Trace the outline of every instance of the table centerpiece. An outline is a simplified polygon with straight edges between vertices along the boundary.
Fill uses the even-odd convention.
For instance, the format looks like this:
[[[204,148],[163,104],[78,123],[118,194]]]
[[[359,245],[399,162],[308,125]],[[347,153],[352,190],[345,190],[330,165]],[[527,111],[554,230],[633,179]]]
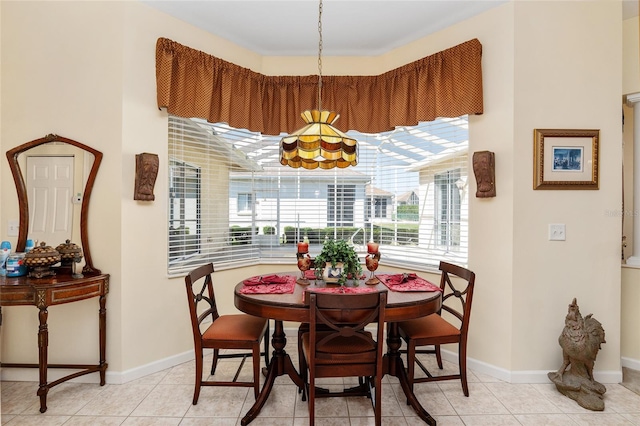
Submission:
[[[324,243],[320,254],[316,256],[314,262],[316,278],[321,279],[328,283],[337,283],[343,286],[349,278],[353,279],[356,283],[362,273],[362,267],[358,255],[353,246],[346,241],[340,240],[327,239]]]

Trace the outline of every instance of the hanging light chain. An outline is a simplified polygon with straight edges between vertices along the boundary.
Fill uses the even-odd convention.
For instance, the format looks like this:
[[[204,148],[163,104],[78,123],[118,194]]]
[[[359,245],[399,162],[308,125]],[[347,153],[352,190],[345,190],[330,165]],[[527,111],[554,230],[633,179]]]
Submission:
[[[318,30],[319,34],[318,55],[318,70],[319,74],[318,81],[318,110],[322,111],[321,97],[322,85],[322,51],[323,47],[322,32],[322,18],[323,4],[321,0],[319,2],[319,7]]]

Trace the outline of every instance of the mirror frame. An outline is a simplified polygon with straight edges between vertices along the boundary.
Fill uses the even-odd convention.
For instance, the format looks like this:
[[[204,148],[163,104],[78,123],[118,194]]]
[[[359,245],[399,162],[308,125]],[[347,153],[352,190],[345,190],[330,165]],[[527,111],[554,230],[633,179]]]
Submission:
[[[94,183],[103,155],[101,152],[79,142],[54,134],[50,134],[45,137],[28,142],[18,146],[6,152],[7,157],[16,187],[19,206],[19,230],[16,248],[16,252],[24,252],[29,226],[29,215],[28,196],[24,178],[18,160],[18,156],[32,148],[45,144],[53,142],[58,142],[70,144],[94,155],[94,161],[87,179],[84,190],[81,207],[80,220],[80,230],[81,244],[85,261],[83,272],[88,273],[92,272],[100,273],[100,270],[95,269],[93,265],[89,244],[88,231],[88,211],[90,198]]]

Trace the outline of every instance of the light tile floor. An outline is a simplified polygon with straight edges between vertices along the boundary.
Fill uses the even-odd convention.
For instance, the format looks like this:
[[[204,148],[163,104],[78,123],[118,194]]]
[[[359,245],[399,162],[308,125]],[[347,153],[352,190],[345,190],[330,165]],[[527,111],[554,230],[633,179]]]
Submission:
[[[104,385],[66,382],[55,387],[49,392],[47,413],[40,414],[36,382],[1,382],[1,424],[9,426],[50,425],[136,425],[175,425],[188,426],[209,425],[236,426],[254,401],[253,393],[249,388],[213,387],[202,388],[198,404],[192,406],[194,362],[191,361],[123,385]],[[458,425],[513,425],[536,426],[567,425],[640,425],[640,396],[621,384],[607,384],[604,412],[593,412],[582,408],[574,401],[560,394],[553,384],[511,384],[469,371],[470,397],[464,397],[459,381],[417,384],[415,390],[418,399],[441,426]],[[280,425],[300,426],[308,424],[308,409],[288,377],[279,377],[267,402],[251,426]],[[362,426],[375,424],[370,401],[363,397],[319,399],[316,404],[316,423],[320,426]],[[383,390],[383,425],[392,426],[423,424],[408,406],[397,379],[385,376]],[[239,361],[227,359],[220,362],[216,377],[232,377]],[[323,380],[324,387],[340,389],[343,384],[353,384],[352,380]],[[287,349],[297,365],[297,353],[290,339]],[[248,359],[240,377],[249,378],[251,363]],[[427,365],[434,366],[433,356],[420,355]],[[448,362],[444,370],[455,370],[456,366]],[[212,360],[210,356],[205,359],[205,366]]]

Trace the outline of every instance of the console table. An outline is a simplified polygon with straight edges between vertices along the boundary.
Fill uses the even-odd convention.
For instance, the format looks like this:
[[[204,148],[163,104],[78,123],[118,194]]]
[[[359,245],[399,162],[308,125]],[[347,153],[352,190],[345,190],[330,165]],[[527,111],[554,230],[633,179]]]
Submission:
[[[109,275],[96,272],[85,272],[83,278],[73,278],[70,272],[58,271],[56,275],[44,278],[12,277],[0,277],[0,324],[2,320],[1,313],[1,307],[6,306],[33,305],[39,309],[38,347],[39,351],[39,364],[4,363],[0,364],[3,368],[39,368],[39,387],[37,393],[40,399],[40,412],[44,413],[47,409],[46,400],[49,389],[65,381],[90,373],[100,372],[100,386],[105,385],[105,373],[108,365],[105,360],[106,348],[106,296],[109,290]],[[47,323],[49,306],[69,303],[95,297],[99,297],[99,363],[95,365],[73,364],[48,364],[48,328]],[[64,368],[81,370],[49,383],[47,379],[48,368]]]

